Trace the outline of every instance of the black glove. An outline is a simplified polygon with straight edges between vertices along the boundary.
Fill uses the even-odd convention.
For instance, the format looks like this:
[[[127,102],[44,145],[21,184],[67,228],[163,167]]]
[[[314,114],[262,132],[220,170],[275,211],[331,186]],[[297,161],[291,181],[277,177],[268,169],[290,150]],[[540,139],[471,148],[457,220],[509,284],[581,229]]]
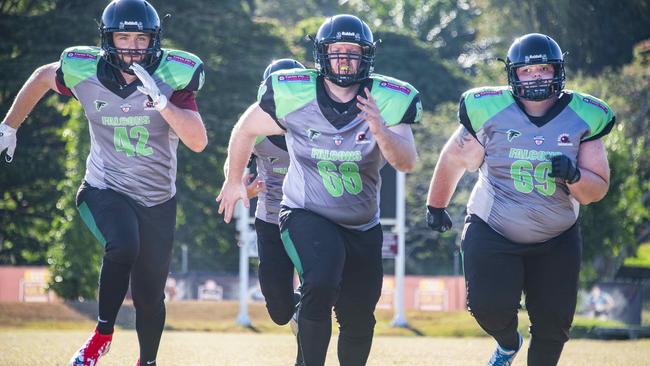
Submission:
[[[581,173],[577,166],[570,158],[565,155],[556,155],[551,158],[552,167],[552,171],[548,174],[550,177],[557,178],[564,180],[566,183],[571,184],[575,183],[579,181],[581,177]]]
[[[427,224],[432,230],[437,231],[442,233],[447,231],[452,227],[452,223],[451,218],[446,209],[447,208],[436,208],[431,206],[427,206],[426,218]]]

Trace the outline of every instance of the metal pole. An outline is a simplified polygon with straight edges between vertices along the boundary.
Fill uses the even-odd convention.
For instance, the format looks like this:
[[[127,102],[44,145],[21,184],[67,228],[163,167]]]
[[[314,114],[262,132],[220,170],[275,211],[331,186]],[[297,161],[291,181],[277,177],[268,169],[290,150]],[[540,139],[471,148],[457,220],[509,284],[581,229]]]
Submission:
[[[248,212],[241,201],[237,205],[237,229],[239,233],[239,244],[240,248],[239,259],[239,313],[236,320],[237,324],[244,326],[250,326],[251,322],[248,313],[248,288],[249,276],[248,272],[249,268],[249,253],[248,249],[250,233],[250,228],[248,224]]]
[[[396,182],[396,224],[393,230],[397,233],[398,239],[398,251],[395,260],[396,293],[395,300],[395,312],[392,324],[393,327],[407,327],[408,325],[405,315],[404,308],[404,289],[405,267],[405,173],[397,171]]]
[[[181,247],[182,254],[181,273],[183,273],[184,274],[188,272],[188,246],[184,243]]]

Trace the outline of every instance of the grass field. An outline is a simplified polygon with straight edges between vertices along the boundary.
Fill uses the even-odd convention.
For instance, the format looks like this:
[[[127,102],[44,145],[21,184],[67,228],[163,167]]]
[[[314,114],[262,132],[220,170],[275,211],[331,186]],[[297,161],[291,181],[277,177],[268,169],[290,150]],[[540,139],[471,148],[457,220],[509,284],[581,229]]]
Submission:
[[[293,338],[288,334],[259,334],[169,331],[164,334],[158,359],[160,365],[167,366],[178,365],[189,366],[210,365],[233,366],[293,366],[292,360],[295,350]],[[368,366],[408,365],[413,366],[446,366],[485,365],[495,345],[489,338],[450,338],[378,336],[375,340]],[[72,330],[10,330],[0,330],[0,365],[7,366],[67,365],[67,360],[88,335],[88,331]],[[610,366],[619,365],[638,366],[650,364],[650,340],[614,342],[610,341],[572,340],[565,348],[560,365],[573,366]],[[101,366],[116,366],[133,365],[138,355],[137,339],[134,330],[120,330],[115,334],[111,352],[101,361]],[[337,365],[335,345],[337,339],[333,337],[326,365]],[[524,349],[513,365],[525,366],[526,353]]]
[[[246,328],[234,324],[238,309],[237,303],[186,302],[168,303],[167,329],[163,335],[158,361],[163,366],[179,365],[188,366],[196,365],[271,366],[291,365],[295,350],[294,340],[286,326],[280,328],[271,322],[262,304],[251,304],[250,315],[254,327]],[[442,366],[485,365],[494,347],[494,342],[482,332],[468,313],[413,312],[407,313],[410,329],[390,328],[391,312],[378,310],[376,336],[368,366],[408,365],[413,366]],[[85,340],[94,326],[96,304],[12,304],[0,303],[0,366],[66,365],[70,357]],[[633,366],[650,365],[650,340],[626,341],[605,341],[574,339],[567,344],[559,365],[573,366],[628,365]],[[134,315],[132,307],[126,304],[121,311],[118,320],[119,327],[115,334],[112,349],[100,365],[133,365],[138,355],[137,336],[132,328]],[[336,333],[331,342],[327,365],[336,365]],[[514,366],[526,364],[526,350],[515,361]],[[527,324],[526,315],[522,312],[520,329],[525,335]],[[585,328],[590,321],[577,319]]]

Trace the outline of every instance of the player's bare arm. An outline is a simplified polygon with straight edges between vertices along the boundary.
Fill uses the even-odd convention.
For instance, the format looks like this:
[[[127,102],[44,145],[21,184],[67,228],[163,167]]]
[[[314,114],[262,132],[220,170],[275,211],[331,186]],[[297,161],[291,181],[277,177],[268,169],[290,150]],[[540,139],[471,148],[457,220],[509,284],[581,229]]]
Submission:
[[[10,127],[17,128],[19,127],[47,91],[51,90],[58,91],[56,84],[56,71],[59,65],[58,61],[53,63],[44,65],[36,69],[22,87],[15,99],[4,120]]]
[[[410,172],[413,168],[417,159],[417,152],[415,149],[415,144],[410,126],[402,124],[391,127],[387,127],[377,105],[368,88],[364,88],[364,92],[369,98],[365,98],[360,95],[357,96],[357,105],[362,112],[358,115],[367,122],[370,130],[377,140],[381,152],[389,163],[398,170],[404,172]]]
[[[599,201],[604,198],[609,188],[610,172],[606,150],[602,139],[591,140],[580,144],[578,156],[578,168],[580,169],[581,177],[579,181],[573,184],[568,184],[571,195],[583,205]]]
[[[447,207],[452,196],[460,179],[466,171],[474,171],[478,169],[483,162],[484,154],[484,148],[470,133],[464,126],[460,126],[449,139],[443,148],[435,168],[431,181],[426,205],[441,208]]]
[[[179,137],[182,142],[194,152],[200,152],[204,150],[208,142],[206,130],[201,116],[199,112],[187,109],[183,109],[175,106],[171,103],[169,103],[166,108],[160,111],[161,115]]]
[[[242,177],[247,163],[252,151],[256,137],[260,135],[278,135],[284,132],[266,112],[260,108],[258,104],[255,103],[247,109],[234,127],[229,141],[227,163],[228,161],[227,175],[217,200],[220,203],[218,213],[224,215],[224,222],[229,223],[232,217],[235,206],[238,200],[242,200],[245,207],[249,207],[249,202],[246,187],[242,182]]]

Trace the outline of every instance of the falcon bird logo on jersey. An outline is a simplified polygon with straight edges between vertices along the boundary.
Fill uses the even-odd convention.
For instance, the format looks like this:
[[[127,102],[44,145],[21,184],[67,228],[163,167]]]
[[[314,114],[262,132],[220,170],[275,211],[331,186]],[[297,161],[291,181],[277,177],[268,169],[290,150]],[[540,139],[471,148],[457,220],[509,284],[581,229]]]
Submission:
[[[311,128],[307,130],[307,135],[310,141],[313,141],[317,139],[321,134],[321,132]]]
[[[96,100],[94,101],[95,105],[97,111],[101,111],[101,109],[107,105],[107,102],[99,100]]]
[[[510,130],[506,131],[507,139],[510,143],[515,138],[521,136],[521,132],[518,131],[513,129],[508,129]]]

